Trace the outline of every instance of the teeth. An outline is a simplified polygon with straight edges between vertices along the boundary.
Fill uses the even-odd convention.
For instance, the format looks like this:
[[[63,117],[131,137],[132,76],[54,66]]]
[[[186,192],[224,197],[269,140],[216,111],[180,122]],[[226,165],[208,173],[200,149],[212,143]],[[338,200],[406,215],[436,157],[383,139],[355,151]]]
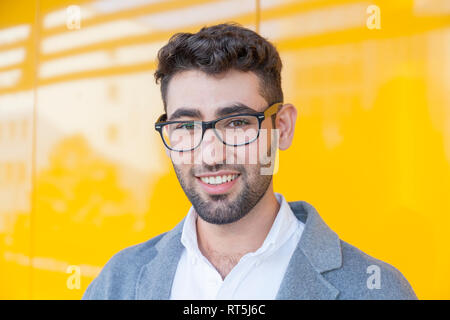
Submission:
[[[206,183],[214,185],[218,185],[224,183],[234,180],[238,175],[236,174],[232,174],[234,175],[213,176],[205,177],[201,177],[201,180]]]

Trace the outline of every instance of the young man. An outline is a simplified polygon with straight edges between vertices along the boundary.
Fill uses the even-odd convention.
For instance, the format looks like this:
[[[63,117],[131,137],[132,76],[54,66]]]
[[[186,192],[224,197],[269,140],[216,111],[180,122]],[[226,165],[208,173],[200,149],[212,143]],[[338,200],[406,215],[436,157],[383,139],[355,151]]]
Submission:
[[[158,54],[159,62],[155,77],[160,83],[165,112],[154,126],[160,134],[181,186],[192,204],[187,216],[173,229],[146,242],[123,250],[111,258],[100,274],[89,286],[84,295],[83,299],[416,299],[414,292],[402,274],[392,266],[369,256],[343,241],[326,225],[312,206],[304,201],[288,203],[281,194],[274,193],[272,179],[275,148],[286,150],[292,143],[297,112],[292,104],[283,104],[280,73],[282,65],[278,52],[272,44],[254,32],[235,24],[222,24],[203,28],[197,34],[183,33],[174,35]]]

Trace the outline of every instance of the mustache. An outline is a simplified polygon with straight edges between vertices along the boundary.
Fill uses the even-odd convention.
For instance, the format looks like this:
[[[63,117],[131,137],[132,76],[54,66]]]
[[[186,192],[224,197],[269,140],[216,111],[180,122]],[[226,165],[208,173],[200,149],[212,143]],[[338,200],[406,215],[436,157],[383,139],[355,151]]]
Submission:
[[[242,165],[235,165],[219,164],[211,165],[203,164],[202,166],[196,167],[191,168],[191,174],[195,176],[200,174],[217,172],[221,170],[227,170],[236,171],[242,174],[246,173],[245,172],[245,167]]]

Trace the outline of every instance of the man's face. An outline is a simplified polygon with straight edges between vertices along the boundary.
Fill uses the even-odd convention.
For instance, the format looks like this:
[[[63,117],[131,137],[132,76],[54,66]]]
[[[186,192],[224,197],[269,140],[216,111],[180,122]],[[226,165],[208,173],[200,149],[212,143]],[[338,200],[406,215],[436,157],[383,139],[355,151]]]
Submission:
[[[247,145],[237,147],[224,145],[214,133],[212,129],[206,130],[201,144],[198,148],[183,154],[183,162],[173,160],[180,158],[180,153],[168,150],[177,176],[183,189],[199,216],[205,221],[215,224],[225,224],[237,221],[246,215],[258,202],[264,195],[271,183],[272,175],[262,175],[258,152],[258,147],[265,145],[265,151],[268,145],[266,132],[270,134],[271,118],[264,120],[261,126],[262,130],[259,139]],[[257,112],[263,111],[269,106],[265,100],[259,93],[259,84],[257,76],[251,72],[230,71],[217,77],[211,76],[195,69],[178,73],[170,80],[167,93],[167,110],[168,120],[190,120],[211,121],[223,116],[249,112],[250,110],[231,110],[229,106],[242,105],[247,106]],[[218,177],[225,177],[220,184]]]

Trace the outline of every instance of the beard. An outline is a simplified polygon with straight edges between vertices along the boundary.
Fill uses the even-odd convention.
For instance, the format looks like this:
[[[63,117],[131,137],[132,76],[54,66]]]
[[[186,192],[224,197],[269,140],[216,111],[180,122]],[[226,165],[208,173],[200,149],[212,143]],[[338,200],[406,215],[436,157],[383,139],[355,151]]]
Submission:
[[[181,169],[174,164],[174,169],[181,186],[200,218],[209,223],[220,225],[236,222],[246,216],[265,194],[272,180],[272,175],[260,175],[260,165],[255,165],[248,168],[241,165],[227,166],[219,164],[213,166],[203,165],[204,171],[213,172],[223,169],[231,169],[240,173],[239,177],[241,185],[241,190],[232,200],[232,194],[208,194],[197,191],[198,185],[195,180],[195,169],[191,168],[188,173],[184,174]]]

